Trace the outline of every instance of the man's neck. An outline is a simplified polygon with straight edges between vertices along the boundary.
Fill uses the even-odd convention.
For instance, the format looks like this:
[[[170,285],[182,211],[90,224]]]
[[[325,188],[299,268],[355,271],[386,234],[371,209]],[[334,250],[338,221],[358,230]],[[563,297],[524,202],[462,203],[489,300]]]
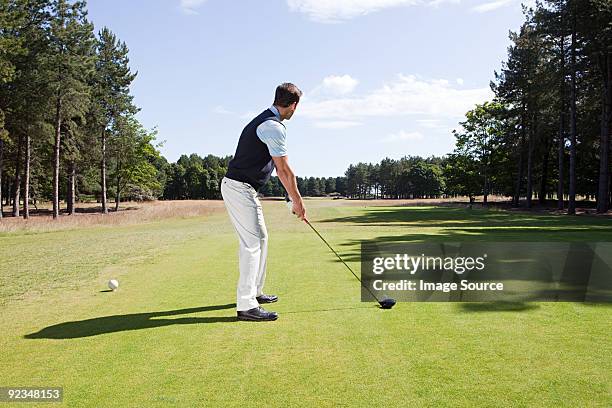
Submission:
[[[280,107],[276,105],[273,105],[276,110],[278,111],[279,115],[279,117],[281,121],[285,119],[282,112]]]

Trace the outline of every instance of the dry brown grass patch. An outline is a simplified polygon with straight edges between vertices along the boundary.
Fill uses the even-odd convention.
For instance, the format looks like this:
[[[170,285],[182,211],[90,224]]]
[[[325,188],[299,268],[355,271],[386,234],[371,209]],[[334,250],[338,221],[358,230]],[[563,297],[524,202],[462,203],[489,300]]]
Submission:
[[[48,204],[39,205],[39,210],[32,211],[30,219],[26,219],[6,216],[0,220],[0,233],[7,233],[20,231],[35,232],[43,232],[102,225],[123,225],[154,221],[170,218],[185,218],[206,216],[224,209],[223,202],[219,200],[182,200],[180,201],[128,202],[122,203],[117,213],[113,209],[107,214],[102,214],[100,204],[93,204],[79,203],[75,214],[71,215],[61,213],[59,218],[55,220],[51,217]]]

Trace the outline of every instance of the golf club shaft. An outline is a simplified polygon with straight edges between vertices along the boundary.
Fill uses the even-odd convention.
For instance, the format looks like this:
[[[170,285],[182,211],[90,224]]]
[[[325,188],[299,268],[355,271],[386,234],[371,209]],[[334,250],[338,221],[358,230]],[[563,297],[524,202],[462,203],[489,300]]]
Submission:
[[[337,257],[347,268],[360,283],[362,287],[366,289],[374,298],[378,302],[380,303],[380,301],[377,297],[368,287],[364,285],[360,278],[358,276],[350,267],[340,256],[324,238],[312,225],[307,219],[303,219],[310,227],[328,247]]]

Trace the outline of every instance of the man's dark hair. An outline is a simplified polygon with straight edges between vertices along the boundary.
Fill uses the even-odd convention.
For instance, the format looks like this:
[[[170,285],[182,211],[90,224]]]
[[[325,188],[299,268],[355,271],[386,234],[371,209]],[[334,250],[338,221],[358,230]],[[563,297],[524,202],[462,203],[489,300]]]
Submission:
[[[283,83],[276,88],[274,104],[281,107],[288,107],[292,104],[299,101],[302,95],[302,91],[295,85],[291,83]]]

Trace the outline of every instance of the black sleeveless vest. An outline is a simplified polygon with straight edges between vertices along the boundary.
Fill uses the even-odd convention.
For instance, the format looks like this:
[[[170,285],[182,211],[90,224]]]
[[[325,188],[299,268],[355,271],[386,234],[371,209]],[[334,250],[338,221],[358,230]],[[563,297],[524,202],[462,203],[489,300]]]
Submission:
[[[268,120],[274,120],[280,123],[280,121],[270,109],[266,109],[249,123],[242,131],[234,157],[229,163],[226,177],[235,180],[248,183],[257,191],[268,181],[274,168],[274,163],[268,149],[267,145],[258,138],[256,131],[257,127],[264,122]]]

